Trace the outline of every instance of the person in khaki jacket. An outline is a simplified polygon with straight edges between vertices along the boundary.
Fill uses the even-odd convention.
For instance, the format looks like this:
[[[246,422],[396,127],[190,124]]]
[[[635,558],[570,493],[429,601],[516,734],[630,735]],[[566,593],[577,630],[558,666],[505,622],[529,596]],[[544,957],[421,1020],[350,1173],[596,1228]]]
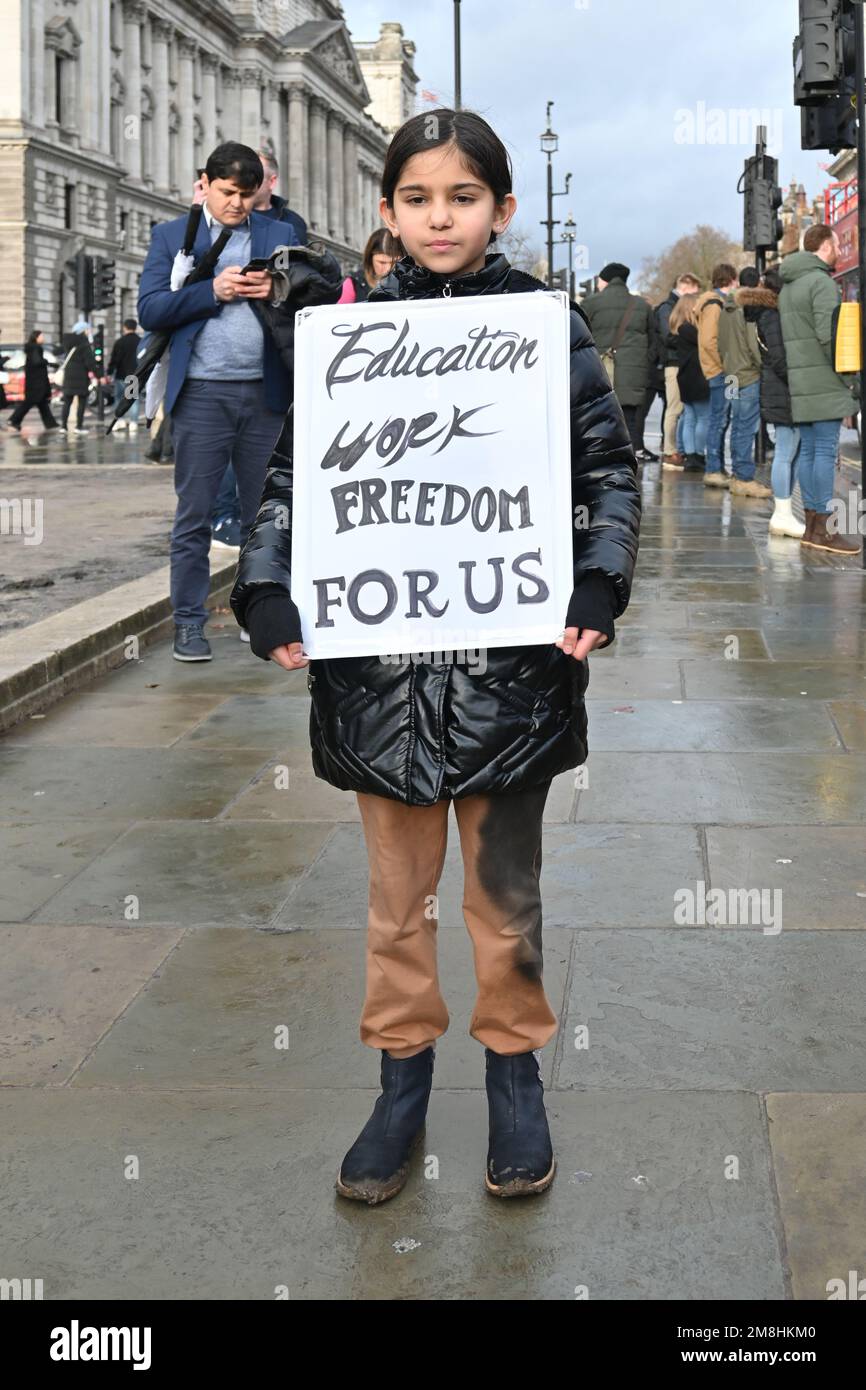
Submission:
[[[759,287],[759,274],[754,266],[745,266],[740,273],[740,288],[724,303],[718,316],[717,349],[722,362],[726,382],[731,383],[731,439],[732,471],[730,490],[732,494],[752,498],[766,498],[772,496],[772,489],[755,479],[754,440],[760,425],[760,397],[762,361],[756,319],[765,305],[765,294]]]
[[[723,364],[718,349],[718,328],[721,309],[730,292],[736,288],[737,276],[735,268],[727,263],[720,263],[713,269],[710,290],[701,295],[696,305],[699,357],[702,369],[710,387],[710,415],[708,429],[704,483],[709,486],[728,487],[729,480],[723,470],[722,453],[724,434],[729,418],[730,402],[725,393],[726,384]]]

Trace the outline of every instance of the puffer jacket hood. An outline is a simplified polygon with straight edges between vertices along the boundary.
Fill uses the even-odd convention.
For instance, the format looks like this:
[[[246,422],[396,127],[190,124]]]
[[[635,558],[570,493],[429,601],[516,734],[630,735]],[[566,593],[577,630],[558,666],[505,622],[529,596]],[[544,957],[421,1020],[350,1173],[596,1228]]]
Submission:
[[[758,311],[756,324],[762,361],[760,398],[762,419],[773,424],[791,427],[793,423],[788,382],[787,362],[778,309],[778,295],[765,287],[762,291],[763,302]]]
[[[588,661],[575,662],[552,643],[464,652],[401,654],[310,661],[308,679],[311,701],[310,734],[315,775],[342,790],[382,795],[415,806],[476,794],[506,793],[530,788],[586,761],[588,741],[584,697],[589,671]],[[625,422],[583,315],[572,305],[570,313],[570,396],[572,504],[586,506],[590,523],[572,534],[575,582],[591,572],[607,577],[617,617],[628,602],[638,543],[640,500],[634,454]],[[241,626],[252,592],[291,588],[292,429],[287,421],[270,462],[259,512],[241,557],[229,602]],[[512,269],[503,254],[489,253],[481,270],[449,278],[403,257],[370,296],[370,301],[538,291],[546,287],[532,276]]]
[[[829,266],[813,252],[796,252],[782,260],[780,274],[783,284],[778,303],[787,364],[792,418],[795,424],[827,420],[840,420],[857,412],[858,379],[837,374],[833,365],[833,329],[836,312],[841,301],[841,290],[832,277]]]
[[[737,290],[734,299],[736,304],[743,308],[746,319],[756,319],[763,308],[776,308],[778,297],[772,290],[762,286],[758,287],[743,287]]]

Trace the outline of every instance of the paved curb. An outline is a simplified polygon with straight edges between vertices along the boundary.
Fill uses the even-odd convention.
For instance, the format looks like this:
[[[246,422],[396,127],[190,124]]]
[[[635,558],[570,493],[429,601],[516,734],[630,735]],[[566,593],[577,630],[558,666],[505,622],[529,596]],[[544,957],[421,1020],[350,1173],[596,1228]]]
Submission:
[[[137,637],[140,649],[171,636],[173,624],[169,587],[170,569],[168,565],[0,638],[0,733],[29,715],[41,711],[126,660],[126,647],[130,637]],[[209,600],[215,607],[226,601],[233,583],[237,565],[236,556],[222,557],[212,561]]]

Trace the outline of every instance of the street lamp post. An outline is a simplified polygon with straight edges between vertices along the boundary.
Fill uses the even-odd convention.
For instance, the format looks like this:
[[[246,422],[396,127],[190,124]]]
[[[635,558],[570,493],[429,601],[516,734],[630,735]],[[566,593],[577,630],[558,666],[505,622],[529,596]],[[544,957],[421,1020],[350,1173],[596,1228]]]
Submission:
[[[576,234],[576,224],[570,212],[564,224],[563,240],[568,246],[568,290],[570,299],[574,299],[573,258],[573,250]]]
[[[562,196],[568,193],[572,175],[568,172],[564,189],[554,192],[553,185],[552,156],[558,149],[558,135],[551,130],[551,110],[554,102],[550,99],[547,103],[547,127],[540,137],[541,151],[547,155],[547,219],[540,222],[547,227],[548,269],[547,279],[548,287],[552,288],[553,264],[553,229],[559,222],[553,218],[553,197]]]

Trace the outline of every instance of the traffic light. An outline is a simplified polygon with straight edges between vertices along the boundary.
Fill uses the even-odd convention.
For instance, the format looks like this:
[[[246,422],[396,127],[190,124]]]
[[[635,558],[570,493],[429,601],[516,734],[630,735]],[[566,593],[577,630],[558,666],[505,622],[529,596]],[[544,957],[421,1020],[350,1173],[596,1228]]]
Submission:
[[[569,288],[568,283],[568,272],[567,268],[561,268],[553,272],[551,279],[551,288],[555,290],[561,290],[567,293]]]
[[[97,364],[97,375],[101,377],[104,373],[103,363],[104,357],[104,325],[99,324],[94,331],[92,345],[93,354]]]
[[[801,107],[801,148],[806,149],[825,149],[834,154],[856,145],[856,48],[853,5],[859,0],[800,0],[800,32],[794,41],[794,102]]]
[[[95,284],[95,307],[100,309],[113,308],[115,300],[115,282],[116,276],[114,260],[98,258],[96,262]]]
[[[77,309],[85,316],[90,314],[94,307],[94,259],[80,251],[71,263],[74,267],[75,300]]]
[[[764,250],[775,249],[783,233],[783,225],[776,212],[783,202],[783,191],[777,183],[778,173],[778,160],[769,156],[756,154],[746,160],[744,191],[745,196],[743,245],[745,250]]]

